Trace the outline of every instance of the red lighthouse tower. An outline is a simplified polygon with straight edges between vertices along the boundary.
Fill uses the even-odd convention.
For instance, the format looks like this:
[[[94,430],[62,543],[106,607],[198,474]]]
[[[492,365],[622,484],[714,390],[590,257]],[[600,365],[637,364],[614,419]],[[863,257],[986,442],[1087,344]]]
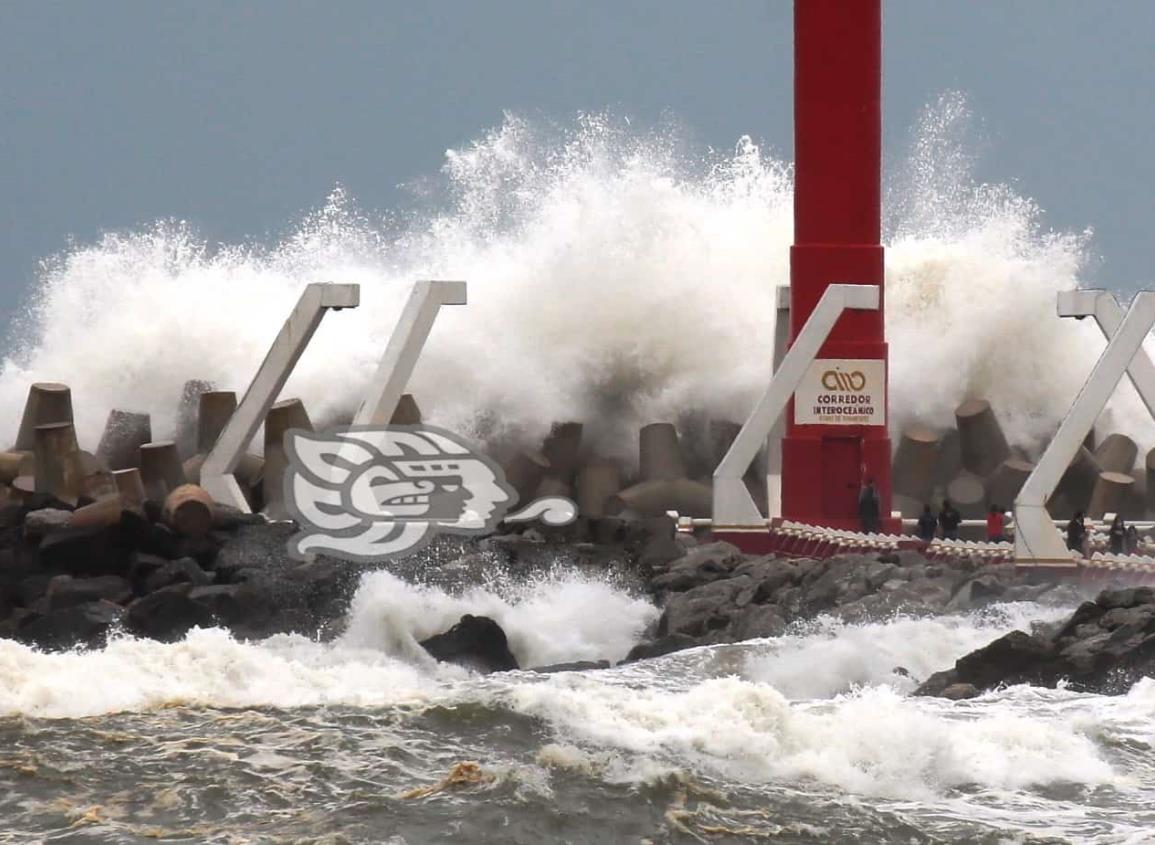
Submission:
[[[881,165],[881,0],[795,0],[795,242],[791,252],[791,339],[799,333],[828,285],[840,283],[884,286],[884,254],[880,243]],[[873,391],[877,412],[867,418],[843,412],[818,416],[817,407],[798,398],[791,402],[782,449],[782,516],[805,523],[850,528],[858,525],[857,502],[861,484],[869,477],[876,482],[884,515],[890,513],[890,444],[886,424],[887,349],[881,300],[878,311],[850,310],[843,313],[820,351],[813,373],[830,384]]]

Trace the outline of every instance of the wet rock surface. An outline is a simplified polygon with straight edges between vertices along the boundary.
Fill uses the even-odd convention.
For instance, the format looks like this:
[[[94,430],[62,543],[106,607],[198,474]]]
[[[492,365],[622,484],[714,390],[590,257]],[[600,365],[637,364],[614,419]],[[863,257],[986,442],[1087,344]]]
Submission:
[[[1084,602],[1064,623],[1040,628],[1031,633],[1016,630],[959,659],[954,667],[934,674],[919,687],[917,694],[947,697],[960,685],[968,685],[979,691],[1023,683],[1051,687],[1064,683],[1074,690],[1107,694],[1124,693],[1142,677],[1155,677],[1155,590],[1150,587],[1131,587],[1103,591],[1092,601]]]
[[[886,619],[898,614],[917,616],[962,613],[996,602],[1041,601],[1059,604],[1076,602],[1078,595],[1070,585],[1034,581],[1017,573],[1007,564],[947,566],[930,562],[917,553],[842,555],[823,560],[746,556],[729,544],[718,542],[695,543],[691,538],[653,537],[638,554],[639,567],[648,573],[648,588],[664,610],[652,637],[631,650],[628,660],[652,657],[689,647],[781,635],[791,623],[826,615],[855,624]]]

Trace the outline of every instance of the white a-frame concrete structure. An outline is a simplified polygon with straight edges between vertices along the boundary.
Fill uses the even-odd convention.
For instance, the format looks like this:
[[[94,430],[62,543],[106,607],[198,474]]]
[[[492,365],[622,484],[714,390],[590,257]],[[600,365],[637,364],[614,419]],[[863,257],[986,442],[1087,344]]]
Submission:
[[[1046,508],[1047,501],[1125,373],[1129,376],[1150,413],[1155,417],[1155,368],[1142,345],[1155,324],[1155,291],[1142,291],[1136,296],[1125,314],[1112,293],[1102,290],[1078,290],[1059,293],[1058,316],[1081,318],[1093,316],[1109,342],[1043,455],[1021,490],[1015,502],[1015,558],[1021,562],[1071,561],[1072,555]]]
[[[357,307],[359,303],[359,286],[355,284],[310,284],[305,289],[242,399],[202,466],[201,485],[215,500],[247,512],[251,509],[233,475],[235,468],[316,330],[326,310]],[[418,281],[415,285],[371,381],[367,395],[356,415],[354,425],[388,425],[441,306],[466,303],[466,282]]]
[[[713,478],[713,525],[715,529],[761,527],[765,521],[743,480],[744,475],[781,418],[790,400],[842,313],[847,309],[878,310],[880,303],[880,288],[876,285],[831,284],[827,287],[803,328],[775,370],[769,385],[715,471]],[[780,451],[775,461],[775,443],[771,443],[768,476],[768,492],[773,500],[780,487]],[[778,316],[780,323],[789,311],[783,307],[780,293]],[[770,504],[772,515],[777,503]]]

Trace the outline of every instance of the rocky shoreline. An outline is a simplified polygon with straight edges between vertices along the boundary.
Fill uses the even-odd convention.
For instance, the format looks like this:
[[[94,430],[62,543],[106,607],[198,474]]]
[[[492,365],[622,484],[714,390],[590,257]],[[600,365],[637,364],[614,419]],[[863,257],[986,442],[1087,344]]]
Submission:
[[[1088,602],[1075,585],[1018,573],[1008,564],[945,566],[914,553],[845,555],[819,560],[749,556],[731,545],[674,533],[669,520],[605,520],[560,530],[536,530],[444,544],[416,560],[395,562],[390,568],[401,577],[459,587],[475,583],[495,564],[517,575],[539,571],[557,563],[600,570],[617,568],[662,609],[655,631],[630,651],[626,661],[645,659],[692,647],[782,635],[790,625],[824,615],[854,623],[967,612],[995,602],[1026,601],[1079,608],[1062,624],[1012,632],[923,681],[917,694],[964,698],[1005,685],[1025,683],[1108,693],[1125,692],[1138,678],[1155,675],[1155,588],[1109,589]],[[325,558],[303,563],[288,558],[285,545],[295,526],[217,506],[209,532],[184,537],[153,503],[87,525],[82,509],[40,494],[0,508],[0,635],[45,650],[101,647],[114,631],[172,643],[195,627],[222,626],[244,640],[291,632],[323,640],[338,635],[365,567]],[[519,669],[497,622],[467,615],[452,628],[421,643],[433,656],[484,671]],[[610,665],[605,662],[538,668],[545,671]]]

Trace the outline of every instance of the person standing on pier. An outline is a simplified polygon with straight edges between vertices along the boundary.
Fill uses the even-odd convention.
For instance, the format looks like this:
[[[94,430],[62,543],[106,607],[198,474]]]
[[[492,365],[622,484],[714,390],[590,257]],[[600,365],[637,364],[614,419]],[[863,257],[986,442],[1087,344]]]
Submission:
[[[1067,525],[1067,545],[1069,550],[1079,552],[1082,556],[1086,557],[1086,548],[1087,532],[1084,521],[1084,513],[1078,510]]]
[[[869,478],[860,491],[858,507],[863,532],[868,534],[877,533],[881,530],[881,502],[873,478]]]
[[[930,504],[926,504],[923,511],[918,520],[916,531],[918,537],[922,540],[928,543],[934,540],[936,533],[938,521],[932,511]]]
[[[1116,514],[1110,526],[1108,533],[1109,547],[1112,554],[1121,555],[1126,553],[1126,546],[1127,528],[1121,515]]]
[[[958,530],[961,523],[961,514],[954,508],[949,499],[944,499],[942,509],[939,516],[939,523],[942,527],[943,539],[958,540]]]
[[[996,504],[992,504],[987,515],[987,538],[989,542],[1005,542],[1007,538],[1005,532],[1005,515]]]

